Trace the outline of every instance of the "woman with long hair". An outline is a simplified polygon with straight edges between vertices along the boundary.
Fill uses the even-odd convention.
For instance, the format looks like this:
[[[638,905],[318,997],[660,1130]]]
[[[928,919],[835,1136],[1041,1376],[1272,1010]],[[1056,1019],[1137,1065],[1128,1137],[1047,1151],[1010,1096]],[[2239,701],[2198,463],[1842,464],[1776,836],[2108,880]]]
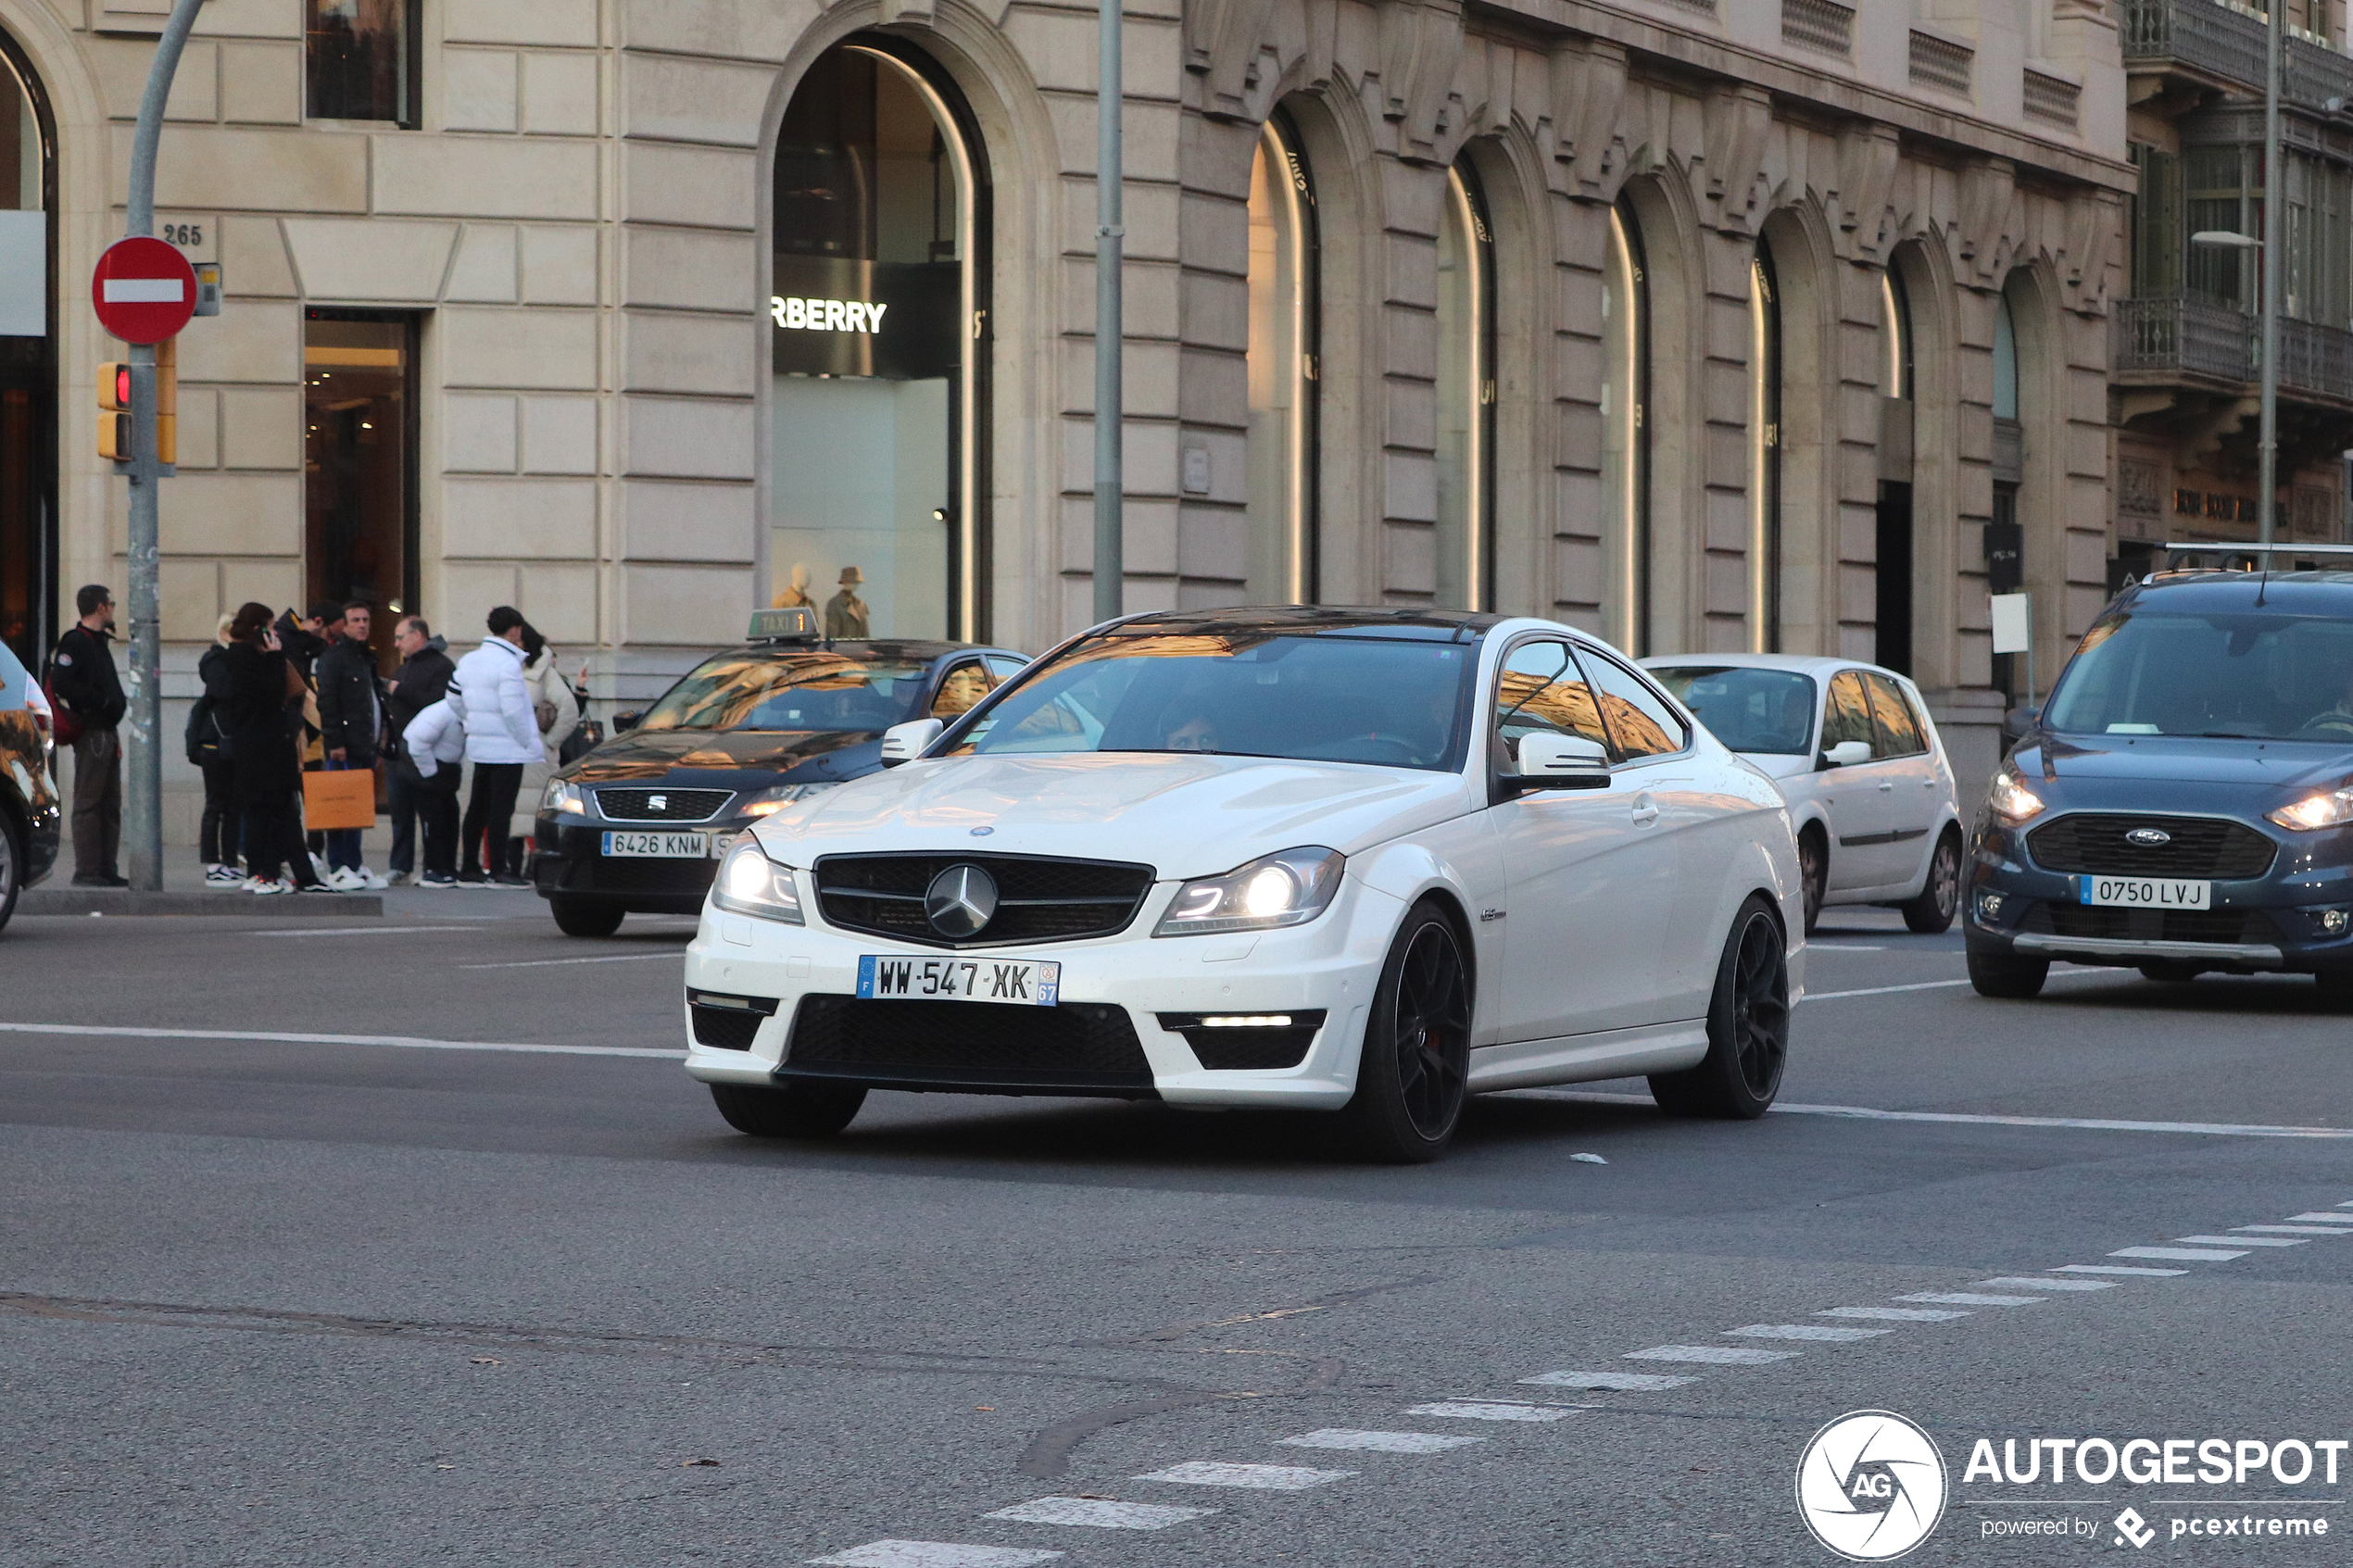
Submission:
[[[333,890],[316,876],[302,841],[297,802],[301,788],[300,750],[306,684],[291,665],[271,623],[271,612],[266,605],[249,601],[238,609],[229,628],[229,641],[207,686],[227,736],[235,777],[235,797],[244,817],[243,838],[248,873],[245,890],[260,895]]]

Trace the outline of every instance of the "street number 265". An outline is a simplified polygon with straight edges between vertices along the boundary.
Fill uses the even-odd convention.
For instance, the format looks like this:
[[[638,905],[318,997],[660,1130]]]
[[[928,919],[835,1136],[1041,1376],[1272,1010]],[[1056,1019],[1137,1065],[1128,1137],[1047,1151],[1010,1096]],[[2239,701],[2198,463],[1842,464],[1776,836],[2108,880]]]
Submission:
[[[200,246],[205,243],[203,224],[199,223],[167,223],[160,226],[160,237],[172,245],[185,246]]]

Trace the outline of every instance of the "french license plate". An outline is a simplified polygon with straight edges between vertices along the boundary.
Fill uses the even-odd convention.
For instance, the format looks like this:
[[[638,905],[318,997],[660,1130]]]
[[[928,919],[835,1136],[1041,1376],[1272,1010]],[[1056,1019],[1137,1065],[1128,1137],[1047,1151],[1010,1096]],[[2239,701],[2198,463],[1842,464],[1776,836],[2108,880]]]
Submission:
[[[715,835],[699,833],[676,832],[661,833],[622,831],[606,831],[601,834],[600,854],[609,858],[707,859],[713,853]]]
[[[2207,910],[2211,908],[2211,884],[2210,881],[2085,875],[2075,877],[2079,903],[2088,906]]]
[[[931,959],[868,955],[859,958],[857,995],[862,999],[949,999],[1051,1007],[1057,1004],[1060,970],[1059,961],[982,959]]]

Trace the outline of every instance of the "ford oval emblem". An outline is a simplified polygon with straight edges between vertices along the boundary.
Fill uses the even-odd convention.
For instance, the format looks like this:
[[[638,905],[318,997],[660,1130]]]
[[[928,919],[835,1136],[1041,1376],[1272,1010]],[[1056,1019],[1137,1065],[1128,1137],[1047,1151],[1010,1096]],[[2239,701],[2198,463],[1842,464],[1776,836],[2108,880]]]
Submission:
[[[2154,847],[2171,843],[2172,834],[2163,830],[2152,827],[2141,827],[2130,831],[2124,835],[2127,842],[2136,847]]]
[[[971,828],[970,833],[972,836],[987,836],[993,834],[993,827],[985,826]]]

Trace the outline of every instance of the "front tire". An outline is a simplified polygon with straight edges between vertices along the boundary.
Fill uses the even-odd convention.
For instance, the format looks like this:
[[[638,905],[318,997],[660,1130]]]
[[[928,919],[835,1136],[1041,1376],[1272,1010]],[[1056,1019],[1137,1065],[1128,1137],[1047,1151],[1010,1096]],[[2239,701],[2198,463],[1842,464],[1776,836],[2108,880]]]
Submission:
[[[1957,830],[1948,828],[1936,846],[1921,894],[1900,907],[1908,930],[1919,935],[1938,935],[1949,930],[1959,907],[1961,876],[1961,843]]]
[[[561,933],[575,937],[598,938],[613,935],[623,924],[625,911],[619,905],[559,895],[549,897],[550,911]]]
[[[2172,985],[2185,985],[2194,982],[2201,972],[2194,966],[2184,963],[2154,962],[2138,965],[2138,972],[2144,978],[2154,983]]]
[[[2353,967],[2335,967],[2321,971],[2314,976],[2322,1004],[2337,1010],[2353,1010]]]
[[[1366,1028],[1354,1095],[1340,1113],[1353,1144],[1369,1159],[1394,1163],[1427,1162],[1442,1155],[1455,1133],[1466,1094],[1471,1013],[1470,978],[1454,928],[1436,902],[1426,899],[1411,908],[1386,959]]]
[[[2051,961],[2046,959],[2020,957],[2013,954],[1971,951],[1967,956],[1968,977],[1979,995],[1998,999],[2031,999],[2039,995],[2046,981]]]
[[[1708,1052],[1697,1066],[1681,1072],[1650,1075],[1649,1085],[1659,1107],[1672,1114],[1752,1120],[1763,1115],[1776,1098],[1785,1065],[1791,1018],[1785,938],[1766,899],[1754,895],[1741,907],[1720,959],[1707,1016]]]
[[[800,1082],[771,1087],[719,1083],[710,1085],[712,1099],[722,1117],[739,1133],[761,1138],[817,1139],[830,1137],[841,1132],[857,1115],[868,1092],[864,1085]]]

